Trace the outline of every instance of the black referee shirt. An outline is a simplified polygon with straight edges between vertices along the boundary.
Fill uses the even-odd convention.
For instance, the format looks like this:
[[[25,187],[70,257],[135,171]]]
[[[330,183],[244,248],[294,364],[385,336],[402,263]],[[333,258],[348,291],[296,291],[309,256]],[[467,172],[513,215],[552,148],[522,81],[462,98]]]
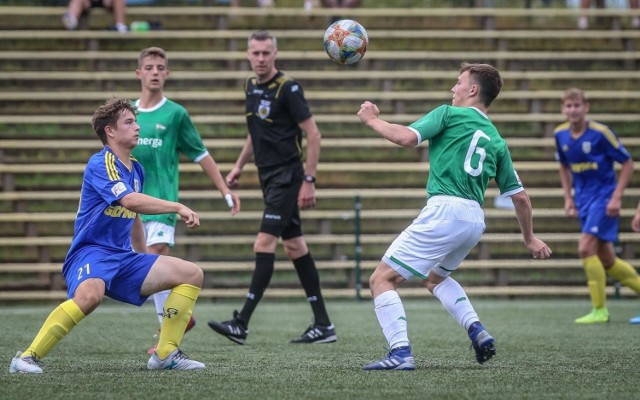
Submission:
[[[247,124],[252,140],[255,164],[258,168],[276,166],[290,163],[297,159],[301,161],[302,153],[302,131],[297,124],[312,116],[300,85],[279,70],[274,78],[264,84],[256,84],[256,77],[250,77],[245,83],[245,107]]]

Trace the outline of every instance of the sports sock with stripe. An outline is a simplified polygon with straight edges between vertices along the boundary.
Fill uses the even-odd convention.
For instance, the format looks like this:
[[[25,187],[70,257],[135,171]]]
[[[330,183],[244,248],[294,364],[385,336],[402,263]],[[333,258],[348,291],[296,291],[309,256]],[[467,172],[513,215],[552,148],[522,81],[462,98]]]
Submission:
[[[433,295],[438,298],[447,312],[467,331],[472,323],[479,321],[478,315],[468,298],[464,290],[458,282],[449,276],[435,287],[433,291]]]

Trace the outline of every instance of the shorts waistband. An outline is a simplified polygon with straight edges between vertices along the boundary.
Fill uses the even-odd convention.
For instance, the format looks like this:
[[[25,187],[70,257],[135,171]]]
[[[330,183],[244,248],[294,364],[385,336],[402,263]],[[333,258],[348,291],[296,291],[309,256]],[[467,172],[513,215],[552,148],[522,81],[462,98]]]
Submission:
[[[474,200],[466,199],[454,196],[442,195],[437,195],[429,198],[428,199],[426,204],[431,205],[453,203],[461,204],[470,207],[481,208],[479,203]]]

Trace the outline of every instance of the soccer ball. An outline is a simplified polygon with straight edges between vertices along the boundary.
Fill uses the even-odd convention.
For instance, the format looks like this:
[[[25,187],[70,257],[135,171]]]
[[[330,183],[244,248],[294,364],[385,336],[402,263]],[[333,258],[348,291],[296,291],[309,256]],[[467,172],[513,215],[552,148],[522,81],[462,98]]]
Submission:
[[[325,50],[331,59],[341,64],[352,64],[357,62],[364,56],[369,42],[367,33],[363,26],[357,22],[352,20],[344,19],[335,22],[328,27],[324,35],[324,46]]]

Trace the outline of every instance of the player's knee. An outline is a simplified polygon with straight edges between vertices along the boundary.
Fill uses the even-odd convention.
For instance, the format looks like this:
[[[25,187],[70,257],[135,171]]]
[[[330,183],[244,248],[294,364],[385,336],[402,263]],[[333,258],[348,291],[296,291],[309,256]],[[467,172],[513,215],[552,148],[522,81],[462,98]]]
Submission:
[[[423,284],[429,291],[429,292],[433,293],[433,291],[437,285],[437,284],[434,283],[429,281],[428,279],[424,280],[423,279]]]
[[[594,251],[589,247],[587,246],[579,246],[578,251],[579,257],[582,259],[595,255]]]
[[[369,281],[369,285],[372,292],[376,292],[379,288],[387,283],[387,279],[385,279],[383,275],[374,271],[374,273],[370,276]]]
[[[294,260],[304,256],[309,252],[307,248],[293,247],[286,247],[285,245],[285,253],[289,259]]]
[[[96,291],[83,291],[79,292],[76,292],[73,299],[74,301],[86,316],[93,311],[100,305],[104,297],[104,294]]]
[[[292,239],[285,240],[283,243],[285,252],[289,259],[294,260],[306,255],[309,251],[305,241],[302,236]]]
[[[203,279],[204,275],[202,269],[194,263],[189,262],[184,270],[184,277],[185,283],[193,285],[198,287],[202,287]]]
[[[436,272],[431,272],[426,279],[423,280],[423,285],[432,293],[437,285],[441,283],[449,277],[445,276],[441,276],[435,273]]]

